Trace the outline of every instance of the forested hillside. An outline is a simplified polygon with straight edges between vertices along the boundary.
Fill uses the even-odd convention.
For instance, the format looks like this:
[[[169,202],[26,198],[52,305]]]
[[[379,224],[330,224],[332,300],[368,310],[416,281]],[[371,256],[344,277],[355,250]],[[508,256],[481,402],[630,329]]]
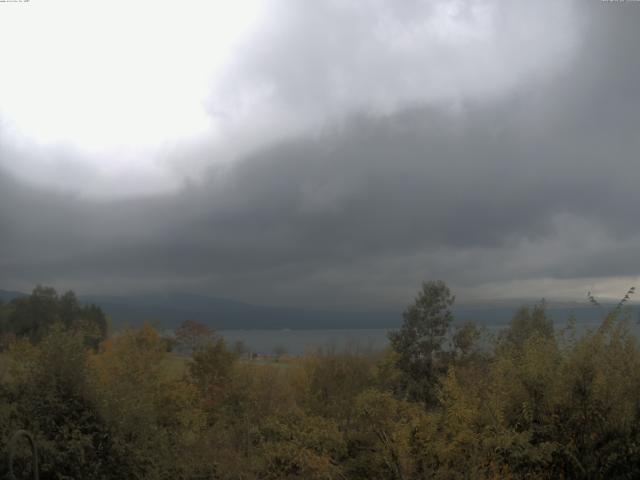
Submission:
[[[15,329],[0,353],[0,449],[5,456],[10,433],[24,427],[33,433],[40,450],[42,479],[405,479],[550,479],[639,478],[640,468],[640,345],[630,330],[624,300],[610,312],[603,309],[601,325],[579,336],[570,321],[566,328],[555,330],[542,305],[521,309],[503,331],[493,337],[472,323],[452,328],[454,297],[443,282],[426,282],[405,313],[402,328],[389,333],[391,347],[384,353],[322,350],[300,357],[257,361],[238,354],[206,326],[186,325],[176,339],[195,348],[191,358],[169,353],[167,342],[150,326],[121,331],[106,338],[96,337],[91,307],[82,307],[69,317],[63,307],[75,304],[69,296],[42,290],[1,310],[13,312],[1,325]],[[43,323],[17,323],[15,311],[37,311]],[[26,449],[18,456],[16,470],[28,474],[30,466]]]

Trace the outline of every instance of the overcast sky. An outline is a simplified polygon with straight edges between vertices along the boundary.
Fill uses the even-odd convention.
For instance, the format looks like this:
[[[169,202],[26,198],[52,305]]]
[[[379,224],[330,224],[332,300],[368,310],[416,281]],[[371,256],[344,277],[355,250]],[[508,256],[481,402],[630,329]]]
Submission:
[[[363,308],[396,307],[409,303],[423,280],[444,279],[462,301],[515,297],[584,299],[588,289],[603,297],[619,297],[636,282],[640,267],[640,130],[640,2],[562,1],[475,1],[235,0],[231,2],[108,2],[33,0],[27,3],[0,3],[0,288],[29,290],[38,282],[87,293],[175,291],[204,293],[262,304]]]

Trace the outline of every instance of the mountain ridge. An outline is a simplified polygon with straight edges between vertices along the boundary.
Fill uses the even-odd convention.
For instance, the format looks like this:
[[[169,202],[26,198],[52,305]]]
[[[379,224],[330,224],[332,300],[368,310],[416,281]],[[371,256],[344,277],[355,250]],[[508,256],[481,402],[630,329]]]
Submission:
[[[398,328],[402,322],[402,309],[393,309],[365,311],[361,310],[317,309],[296,307],[256,305],[240,301],[198,294],[173,292],[165,293],[126,295],[78,295],[82,303],[93,303],[101,307],[111,319],[115,327],[136,326],[148,321],[162,328],[173,329],[185,320],[195,320],[206,324],[217,330],[242,329],[353,329]],[[492,326],[506,325],[520,306],[533,305],[537,301],[522,299],[509,301],[505,300],[477,302],[457,305],[453,309],[455,323],[474,321],[479,325]],[[603,312],[586,302],[548,301],[547,312],[555,323],[564,323],[573,314],[578,322],[593,323],[600,319]],[[0,300],[5,301],[28,295],[23,292],[0,290]],[[633,316],[640,318],[640,306],[631,304],[630,308]],[[607,311],[616,303],[602,303]]]

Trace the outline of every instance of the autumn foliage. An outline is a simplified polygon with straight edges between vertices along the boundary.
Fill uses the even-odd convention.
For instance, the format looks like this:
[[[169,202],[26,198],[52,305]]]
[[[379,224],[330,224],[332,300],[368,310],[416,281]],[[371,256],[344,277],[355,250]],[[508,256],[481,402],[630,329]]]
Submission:
[[[443,283],[427,283],[405,315],[405,325],[392,335],[392,349],[376,353],[326,349],[300,357],[272,363],[239,359],[213,331],[201,336],[190,357],[167,353],[163,339],[151,325],[117,332],[93,350],[82,332],[57,322],[38,339],[17,337],[0,356],[0,450],[5,454],[9,433],[23,427],[33,432],[41,452],[42,479],[325,479],[581,479],[640,478],[640,347],[622,308],[604,316],[599,327],[584,332],[571,323],[557,331],[546,315],[543,305],[520,309],[509,326],[493,337],[472,324],[454,327],[448,310],[453,299]],[[18,456],[19,471],[29,472],[29,463],[23,454]]]

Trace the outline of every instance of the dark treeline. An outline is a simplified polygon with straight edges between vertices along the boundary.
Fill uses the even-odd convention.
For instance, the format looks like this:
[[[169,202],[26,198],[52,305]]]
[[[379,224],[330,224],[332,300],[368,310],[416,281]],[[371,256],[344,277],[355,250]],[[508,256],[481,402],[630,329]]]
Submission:
[[[86,345],[95,348],[106,338],[108,329],[107,318],[103,311],[97,306],[92,304],[82,305],[72,290],[60,295],[51,287],[37,286],[29,296],[15,298],[4,304],[0,299],[0,349],[4,348],[17,338],[27,338],[33,343],[38,343],[50,330],[52,326],[58,323],[66,329],[82,331]]]
[[[443,282],[427,282],[404,314],[404,326],[390,334],[390,349],[377,353],[325,350],[272,362],[245,360],[212,331],[196,322],[185,322],[176,339],[194,352],[189,358],[168,353],[167,342],[149,325],[107,336],[106,320],[97,307],[80,306],[72,293],[59,296],[53,290],[38,287],[31,296],[0,307],[3,349],[0,355],[0,450],[4,456],[11,432],[24,427],[34,433],[41,452],[41,479],[389,479],[579,479],[640,478],[640,350],[624,312],[624,302],[604,316],[599,328],[578,335],[572,323],[556,332],[542,305],[521,308],[506,328],[494,338],[471,323],[453,328],[451,308],[455,299]],[[27,454],[18,457],[21,472],[30,473]],[[0,475],[6,475],[2,461]]]

